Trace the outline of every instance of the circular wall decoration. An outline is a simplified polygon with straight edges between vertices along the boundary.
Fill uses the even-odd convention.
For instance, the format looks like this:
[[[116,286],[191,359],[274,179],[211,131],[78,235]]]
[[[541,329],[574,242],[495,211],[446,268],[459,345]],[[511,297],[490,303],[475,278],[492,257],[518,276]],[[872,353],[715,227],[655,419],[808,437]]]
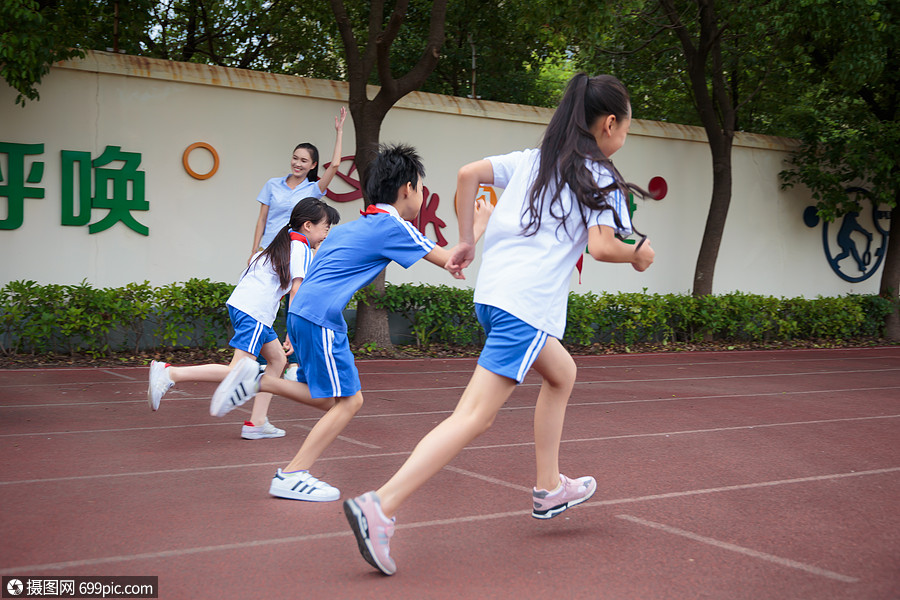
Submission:
[[[196,179],[203,180],[210,178],[217,172],[219,165],[219,157],[216,151],[210,144],[203,142],[195,142],[187,147],[183,154],[183,164],[184,168],[188,174]],[[194,149],[203,148],[209,151],[213,158],[213,166],[207,173],[203,174],[197,173],[190,167],[189,160],[189,156]]]
[[[653,199],[658,200],[662,200],[667,194],[668,188],[666,180],[663,177],[657,176],[651,179],[648,186],[648,191]]]

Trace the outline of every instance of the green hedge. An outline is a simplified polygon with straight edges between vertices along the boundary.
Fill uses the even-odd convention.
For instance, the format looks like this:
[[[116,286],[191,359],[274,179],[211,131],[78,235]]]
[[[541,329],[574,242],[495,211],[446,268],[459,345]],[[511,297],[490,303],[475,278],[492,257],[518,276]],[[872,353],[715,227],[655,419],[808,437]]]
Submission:
[[[85,282],[75,285],[40,285],[33,281],[12,281],[0,289],[0,353],[82,352],[97,357],[115,350],[139,350],[146,347],[218,347],[225,344],[232,333],[225,303],[234,285],[200,279],[154,288],[147,281],[118,288],[95,288]],[[579,345],[602,343],[623,344],[716,341],[757,342],[824,339],[836,341],[882,335],[885,319],[892,307],[889,301],[874,295],[850,295],[842,297],[778,298],[737,292],[716,296],[694,297],[683,294],[653,294],[645,293],[569,294],[568,321],[563,342]],[[445,285],[387,285],[384,296],[378,299],[366,288],[355,295],[354,302],[370,303],[405,317],[416,344],[477,345],[483,342],[483,333],[473,313],[473,291]]]

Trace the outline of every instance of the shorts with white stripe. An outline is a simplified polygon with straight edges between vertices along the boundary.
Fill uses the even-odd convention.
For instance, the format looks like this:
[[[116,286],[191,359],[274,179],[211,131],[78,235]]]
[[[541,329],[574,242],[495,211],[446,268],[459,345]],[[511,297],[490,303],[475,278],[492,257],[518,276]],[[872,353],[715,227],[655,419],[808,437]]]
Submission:
[[[300,360],[300,365],[313,398],[349,397],[357,393],[361,388],[359,376],[346,332],[340,332],[317,325],[293,313],[289,313],[287,319],[288,332],[294,349]]]
[[[535,328],[505,311],[496,307],[482,304],[475,304],[476,317],[484,328],[487,338],[477,364],[496,374],[507,377],[521,383],[546,343],[548,334]]]
[[[233,348],[245,351],[257,357],[259,356],[263,345],[271,341],[279,340],[271,326],[265,325],[249,315],[227,304],[228,311],[235,333],[228,344]]]

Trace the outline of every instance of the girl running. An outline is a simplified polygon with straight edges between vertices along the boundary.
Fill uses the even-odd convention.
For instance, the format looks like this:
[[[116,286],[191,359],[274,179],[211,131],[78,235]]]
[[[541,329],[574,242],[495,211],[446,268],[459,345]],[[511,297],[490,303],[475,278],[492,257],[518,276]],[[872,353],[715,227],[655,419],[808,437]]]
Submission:
[[[344,502],[344,509],[364,559],[386,576],[397,570],[389,549],[397,510],[407,498],[454,458],[468,444],[491,426],[496,414],[532,366],[544,378],[535,409],[536,482],[532,492],[533,518],[549,519],[593,496],[597,485],[593,477],[570,478],[560,473],[558,457],[566,406],[575,381],[576,365],[559,340],[564,333],[570,276],[586,246],[591,257],[599,261],[630,264],[641,272],[653,262],[654,252],[645,238],[632,247],[616,237],[632,233],[626,203],[629,190],[642,191],[624,182],[609,158],[624,144],[632,118],[628,93],[622,83],[610,76],[589,77],[582,73],[573,77],[545,133],[541,147],[488,158],[461,167],[458,176],[460,242],[446,268],[458,272],[474,259],[473,206],[479,183],[504,188],[485,231],[485,244],[474,295],[476,313],[486,333],[486,341],[474,373],[453,414],[424,436],[402,467],[380,488]]]
[[[267,362],[266,373],[275,377],[280,377],[286,365],[286,353],[292,350],[288,340],[282,345],[272,328],[282,297],[288,293],[293,298],[311,263],[315,249],[327,236],[331,226],[337,224],[340,218],[337,210],[318,199],[310,197],[300,200],[292,209],[289,223],[284,225],[267,248],[255,254],[226,303],[235,333],[229,344],[235,351],[230,365],[213,364],[177,367],[157,361],[151,361],[149,377],[148,402],[152,410],[157,410],[163,395],[176,383],[184,381],[220,382],[242,358],[248,357],[254,360],[261,354]],[[256,439],[282,437],[286,433],[267,422],[267,412],[272,394],[264,393],[256,396],[249,421],[245,421],[242,431],[243,439]]]

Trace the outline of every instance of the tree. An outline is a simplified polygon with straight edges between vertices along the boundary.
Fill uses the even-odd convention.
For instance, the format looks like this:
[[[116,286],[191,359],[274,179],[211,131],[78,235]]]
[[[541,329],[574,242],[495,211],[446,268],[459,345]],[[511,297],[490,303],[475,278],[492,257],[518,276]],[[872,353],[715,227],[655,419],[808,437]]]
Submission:
[[[868,190],[873,201],[891,207],[890,229],[880,285],[880,295],[891,300],[895,306],[885,325],[888,339],[900,340],[900,321],[898,291],[900,286],[900,155],[900,29],[894,3],[883,0],[849,0],[845,2],[820,4],[801,2],[802,10],[792,14],[787,24],[797,42],[792,49],[797,61],[810,67],[802,74],[806,91],[786,114],[797,124],[802,145],[792,158],[792,167],[781,174],[786,185],[802,184],[811,190],[821,217],[829,221],[860,208],[856,197],[846,194],[849,186],[861,186]]]
[[[550,106],[544,84],[543,66],[560,48],[561,38],[552,35],[534,16],[535,3],[531,0],[457,0],[448,4],[445,26],[445,39],[439,63],[423,84],[420,90],[432,93],[513,103]],[[412,5],[392,51],[392,65],[400,69],[408,68],[417,62],[421,53],[421,32],[428,30],[429,13],[421,8],[421,0]]]
[[[140,54],[157,58],[322,78],[340,79],[342,71],[342,61],[335,45],[337,32],[331,23],[331,12],[325,2],[313,1],[302,4],[285,0],[239,0],[228,2],[221,0],[164,0],[154,4],[152,24],[141,38],[142,48]]]
[[[644,118],[700,125],[706,132],[712,160],[712,191],[707,219],[695,268],[692,293],[696,296],[712,294],[715,267],[732,196],[732,148],[735,131],[755,127],[766,113],[757,110],[763,100],[762,92],[780,74],[778,16],[783,8],[781,0],[747,3],[728,3],[711,0],[620,0],[614,5],[613,24],[597,33],[583,29],[577,30],[582,63],[587,67],[613,73],[625,81],[631,92],[634,113]]]
[[[368,167],[377,152],[382,122],[392,106],[405,95],[419,88],[437,64],[444,39],[444,22],[448,0],[432,0],[428,34],[418,62],[404,74],[396,77],[391,67],[391,48],[396,40],[409,5],[409,0],[397,0],[390,13],[386,12],[384,0],[373,0],[369,8],[367,25],[359,40],[354,30],[354,23],[342,0],[330,0],[332,8],[344,46],[349,84],[349,107],[353,120],[356,139],[356,167],[364,190]],[[355,342],[359,344],[373,343],[380,347],[389,348],[391,344],[386,311],[361,302],[357,312]],[[371,76],[376,76],[380,87],[373,98],[368,98],[367,87]],[[373,284],[376,295],[384,292],[384,271]]]
[[[24,106],[27,100],[38,100],[37,86],[48,72],[52,62],[83,56],[83,52],[79,48],[93,33],[88,25],[75,26],[80,17],[92,16],[85,21],[93,23],[102,12],[103,7],[87,0],[0,0],[0,76],[18,92],[15,102]]]

